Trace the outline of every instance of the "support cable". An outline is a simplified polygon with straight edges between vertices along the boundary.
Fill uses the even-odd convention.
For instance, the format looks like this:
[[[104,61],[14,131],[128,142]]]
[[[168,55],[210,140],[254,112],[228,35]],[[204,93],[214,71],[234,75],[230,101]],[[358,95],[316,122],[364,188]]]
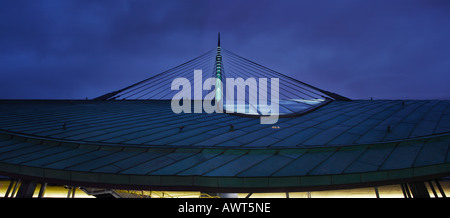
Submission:
[[[186,75],[188,76],[182,76],[185,78],[194,78],[195,81],[195,79],[193,75],[194,73],[192,69],[190,71],[188,70],[183,73],[185,74],[179,74],[180,76],[177,77],[181,77],[181,75]],[[160,90],[160,91],[149,97],[148,99],[153,99],[155,95],[156,96],[168,90],[164,89],[164,85],[163,85]],[[203,63],[199,69],[202,69],[209,65],[208,63]],[[158,99],[161,99],[170,94],[171,93],[170,91],[166,93],[161,97]],[[187,79],[190,81],[193,81],[189,79]],[[167,86],[170,87],[170,86],[171,85]],[[203,85],[203,80],[202,83]],[[192,87],[191,88],[192,90]]]
[[[306,89],[299,84],[306,86],[312,89],[320,92],[324,94],[322,90],[318,88],[300,81],[296,79],[280,73],[271,69],[254,62],[238,55],[228,50],[223,50],[226,52],[230,53],[231,55],[231,57],[237,57],[241,60],[245,60],[247,62],[252,64],[256,67],[269,73],[273,75],[279,76],[286,78],[289,82],[289,80],[294,82],[296,83],[290,83],[300,88],[306,90],[320,96],[320,94],[314,92]]]
[[[287,78],[282,77],[278,77],[281,81],[285,81],[282,83],[285,84],[284,82],[287,82],[299,88],[312,93],[313,94],[320,96],[322,96],[321,95],[305,88],[295,83],[296,82],[288,79],[287,80],[283,80]],[[246,68],[247,69],[256,73],[259,73],[259,71],[254,70],[253,66],[250,66],[246,67],[241,65],[243,64],[238,62],[240,61],[232,60],[231,59],[230,63],[238,65]],[[299,90],[293,89],[294,88],[287,86],[290,88],[307,96],[311,98],[318,98],[316,97],[306,93]],[[267,71],[265,71],[265,72],[269,73],[263,76],[266,77],[271,77],[273,76],[268,76],[269,74],[274,75],[274,74]],[[289,92],[295,96],[299,96],[297,92],[297,94],[295,94],[290,91],[287,92]],[[257,67],[259,67],[255,65],[251,63],[249,63]],[[305,98],[303,97],[302,97],[303,99]],[[235,61],[237,62],[232,62]],[[278,76],[277,74],[276,76]]]
[[[208,59],[207,60],[205,56],[204,58],[200,59],[199,58],[196,62],[192,62],[188,65],[178,66],[182,68],[180,68],[175,71],[171,72],[169,77],[169,74],[162,78],[163,80],[164,81],[159,81],[161,78],[158,80],[154,81],[150,81],[145,85],[152,85],[135,93],[129,96],[130,97],[131,97],[142,92],[147,90],[151,88],[155,90],[162,89],[165,85],[166,87],[168,83],[167,81],[174,79],[172,78],[182,77],[186,77],[183,75],[189,75],[193,73],[192,68],[194,68],[198,67],[198,64],[204,65],[203,64],[207,63]],[[138,97],[137,98],[137,99],[141,98],[149,93],[151,93],[151,91],[147,91],[146,93]],[[149,98],[153,98],[156,94],[150,97]]]
[[[156,75],[150,77],[141,81],[136,83],[117,91],[116,95],[115,95],[110,98],[115,98],[113,97],[118,95],[117,94],[123,93],[122,95],[128,94],[128,93],[137,90],[135,89],[130,89],[132,88],[147,82],[156,78],[162,77],[163,76],[167,76],[169,75],[176,70],[181,67],[191,63],[210,54],[215,50],[213,49],[203,54],[198,57],[186,62],[182,64],[165,71]],[[123,92],[127,90],[129,91],[127,92]]]
[[[295,94],[288,90],[283,86],[278,87],[281,89],[279,90],[283,90],[292,94],[292,95],[300,97],[299,96],[298,94]],[[283,93],[278,93],[281,95],[289,99],[290,97],[287,95]],[[240,74],[247,75],[249,74],[255,76],[255,74],[250,74],[250,72],[246,72],[248,73],[242,73]],[[236,67],[232,65],[230,65],[230,68],[236,69]],[[260,77],[260,75],[256,75],[256,77]],[[267,88],[266,90],[263,90],[267,92]],[[281,81],[280,84],[283,84]],[[245,72],[247,71],[243,71],[241,72]]]

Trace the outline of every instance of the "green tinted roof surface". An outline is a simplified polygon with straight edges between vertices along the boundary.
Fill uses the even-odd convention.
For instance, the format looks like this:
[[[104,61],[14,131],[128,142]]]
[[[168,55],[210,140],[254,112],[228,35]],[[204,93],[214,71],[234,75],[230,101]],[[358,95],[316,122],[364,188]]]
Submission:
[[[122,101],[4,100],[0,103],[0,173],[11,176],[24,176],[37,179],[85,185],[174,190],[194,190],[249,191],[323,189],[334,187],[363,185],[450,174],[449,146],[450,142],[450,101],[430,100],[374,100],[334,101],[311,112],[295,117],[280,118],[275,125],[261,125],[258,118],[245,117],[226,114],[174,114],[170,108],[170,101]]]

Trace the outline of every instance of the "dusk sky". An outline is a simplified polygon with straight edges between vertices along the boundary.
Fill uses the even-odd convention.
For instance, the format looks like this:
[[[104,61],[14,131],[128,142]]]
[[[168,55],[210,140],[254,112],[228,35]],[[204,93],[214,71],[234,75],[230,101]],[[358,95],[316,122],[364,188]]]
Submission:
[[[217,33],[221,32],[221,42],[223,47],[248,59],[312,85],[355,99],[450,99],[450,0],[354,0],[280,1],[176,0],[159,1],[117,0],[6,0],[0,2],[0,99],[76,99],[93,98],[124,87],[176,66],[215,48],[217,41]]]

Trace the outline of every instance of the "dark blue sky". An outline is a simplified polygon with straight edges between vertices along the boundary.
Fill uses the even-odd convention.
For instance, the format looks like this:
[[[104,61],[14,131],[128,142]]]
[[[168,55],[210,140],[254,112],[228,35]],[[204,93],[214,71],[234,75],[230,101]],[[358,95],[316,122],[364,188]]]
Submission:
[[[355,99],[425,99],[450,98],[450,0],[390,0],[282,1],[250,1],[182,0],[178,1],[70,0],[0,1],[0,99],[77,99],[92,98],[124,87],[187,61],[215,47],[217,34],[220,30],[223,47],[256,62],[310,84]]]

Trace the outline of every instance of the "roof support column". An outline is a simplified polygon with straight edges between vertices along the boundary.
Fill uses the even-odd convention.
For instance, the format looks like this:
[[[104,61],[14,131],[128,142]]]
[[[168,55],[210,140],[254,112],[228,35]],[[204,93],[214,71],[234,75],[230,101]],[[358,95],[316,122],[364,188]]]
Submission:
[[[411,187],[410,188],[411,192],[414,198],[430,198],[430,196],[427,188],[424,182],[412,182],[407,184]]]
[[[411,195],[408,187],[406,183],[402,183],[401,185],[400,183],[402,191],[404,198],[411,198]]]
[[[32,198],[37,185],[37,182],[35,181],[27,180],[23,180],[18,191],[16,198]]]
[[[438,198],[438,196],[434,188],[431,180],[429,181],[428,182],[428,183],[430,187],[435,198]]]
[[[8,198],[10,193],[14,186],[14,191],[16,187],[15,185],[17,185],[18,181],[17,179],[13,178],[12,178],[5,193],[4,198]],[[14,192],[10,195],[13,196]]]
[[[435,182],[443,198],[447,198],[446,197],[445,193],[440,184],[438,179],[436,179]]]
[[[38,198],[43,198],[44,196],[47,185],[46,181],[45,183],[41,183],[40,192],[39,190]]]
[[[75,196],[76,187],[68,186],[67,187],[68,191],[67,196],[67,198],[74,198]]]

